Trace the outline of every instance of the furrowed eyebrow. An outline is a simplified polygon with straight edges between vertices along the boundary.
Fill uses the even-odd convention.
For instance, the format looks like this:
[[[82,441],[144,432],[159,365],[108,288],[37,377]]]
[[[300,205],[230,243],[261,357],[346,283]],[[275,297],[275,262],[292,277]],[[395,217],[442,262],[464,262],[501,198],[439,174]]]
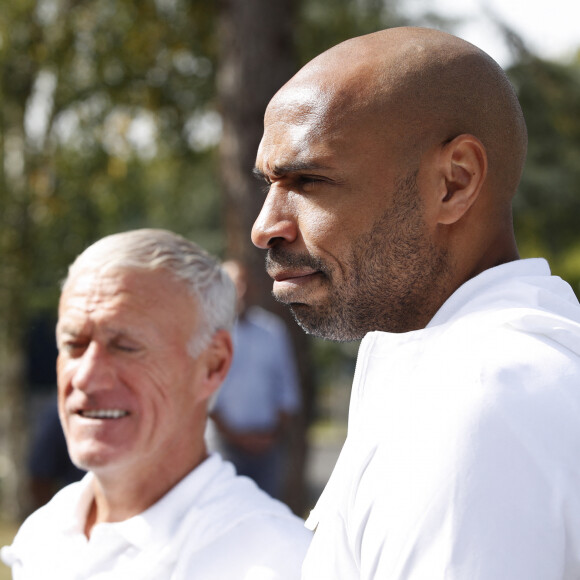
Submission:
[[[56,332],[57,336],[60,335],[66,335],[72,337],[77,337],[82,334],[82,330],[79,331],[76,327],[69,326],[65,325],[57,324],[56,328]]]
[[[272,174],[277,177],[279,177],[294,173],[313,170],[324,170],[329,169],[328,167],[320,164],[312,163],[303,163],[297,162],[281,166],[274,166],[272,170]],[[256,167],[253,170],[253,175],[258,179],[269,181],[265,173]]]
[[[262,171],[255,167],[252,171],[253,176],[257,179],[267,181],[267,179],[265,175]]]

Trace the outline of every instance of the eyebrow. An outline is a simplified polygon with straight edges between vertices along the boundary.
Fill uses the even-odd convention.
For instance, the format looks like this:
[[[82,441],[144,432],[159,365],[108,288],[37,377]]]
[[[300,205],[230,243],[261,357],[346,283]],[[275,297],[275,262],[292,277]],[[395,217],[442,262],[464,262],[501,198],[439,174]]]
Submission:
[[[92,336],[93,327],[87,328],[86,326],[78,327],[73,324],[67,324],[59,325],[57,322],[56,331],[56,335],[66,335],[75,338],[87,336]],[[136,336],[140,334],[139,330],[133,327],[129,328],[114,325],[105,327],[102,331],[108,337],[113,339],[120,338],[126,338]]]
[[[273,176],[279,177],[299,172],[313,170],[325,170],[330,168],[326,166],[316,163],[296,162],[285,165],[274,165],[272,172]],[[254,166],[253,174],[257,179],[268,180],[266,174],[258,168]]]
[[[65,334],[71,336],[77,337],[83,334],[83,329],[78,330],[78,328],[70,324],[64,323],[57,321],[55,332],[57,336]]]

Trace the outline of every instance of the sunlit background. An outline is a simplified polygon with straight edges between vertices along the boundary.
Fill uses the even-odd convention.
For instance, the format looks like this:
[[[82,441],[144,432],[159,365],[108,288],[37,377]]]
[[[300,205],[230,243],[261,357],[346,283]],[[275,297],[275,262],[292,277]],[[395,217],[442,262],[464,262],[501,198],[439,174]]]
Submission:
[[[475,44],[487,52],[504,67],[513,63],[513,57],[502,33],[501,26],[507,26],[522,38],[533,52],[543,58],[570,61],[576,57],[580,43],[580,4],[572,0],[555,0],[548,2],[540,0],[461,0],[406,0],[405,5],[405,12],[415,15],[425,14],[430,8],[443,18],[456,19],[457,23],[452,30],[459,36]]]
[[[0,248],[0,503],[8,540],[16,524],[29,510],[27,463],[30,436],[40,409],[54,395],[54,356],[53,327],[59,282],[73,258],[90,243],[108,233],[144,226],[165,227],[188,236],[222,258],[233,256],[247,261],[259,285],[253,300],[274,311],[260,257],[250,246],[249,229],[260,203],[259,191],[249,175],[260,132],[261,116],[269,97],[303,62],[343,39],[393,25],[410,24],[434,26],[455,33],[483,48],[507,69],[522,102],[530,133],[529,158],[514,211],[522,256],[542,255],[580,292],[580,4],[571,0],[531,1],[355,0],[233,0],[219,10],[218,3],[178,0],[88,0],[13,0],[2,2],[0,13]],[[291,324],[303,378],[304,414],[297,428],[295,460],[290,479],[294,495],[287,500],[297,512],[307,511],[327,476],[342,442],[357,344],[336,345],[308,339]]]

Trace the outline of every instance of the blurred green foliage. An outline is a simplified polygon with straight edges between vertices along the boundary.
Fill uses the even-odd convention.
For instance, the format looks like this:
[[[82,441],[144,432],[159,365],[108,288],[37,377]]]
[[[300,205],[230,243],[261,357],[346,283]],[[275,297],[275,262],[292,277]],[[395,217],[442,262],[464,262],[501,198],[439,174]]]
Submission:
[[[548,62],[527,54],[508,71],[518,93],[527,123],[529,135],[528,157],[519,191],[514,203],[514,211],[516,230],[522,255],[528,256],[541,255],[549,259],[553,271],[571,282],[576,293],[580,295],[580,56],[570,63]]]
[[[218,255],[224,252],[223,216],[216,145],[220,135],[220,118],[216,102],[217,40],[217,11],[227,5],[197,0],[14,0],[4,3],[0,15],[0,189],[0,331],[0,342],[8,335],[17,343],[28,320],[42,310],[54,310],[58,293],[57,281],[63,277],[67,266],[89,243],[109,233],[136,227],[166,227],[192,238]],[[516,228],[522,256],[546,255],[557,273],[571,281],[578,292],[580,285],[580,59],[570,63],[551,63],[523,53],[509,73],[517,89],[528,123],[530,138],[529,157],[515,205]],[[396,0],[305,0],[298,3],[294,25],[297,62],[302,63],[343,39],[395,25],[408,24]],[[323,342],[315,347],[321,383],[330,380],[333,365],[342,366],[341,357],[353,360],[355,350]],[[421,22],[441,24],[433,14]]]
[[[216,253],[222,249],[221,223],[214,146],[219,136],[219,120],[214,103],[215,60],[212,7],[199,2],[161,1],[94,0],[83,2],[18,0],[4,5],[0,17],[0,153],[4,160],[0,180],[0,285],[6,293],[16,286],[29,310],[53,305],[57,291],[55,281],[63,276],[67,264],[91,242],[111,232],[142,226],[167,227],[193,237]]]
[[[296,25],[296,48],[299,60],[302,65],[329,48],[347,39],[391,27],[409,24],[408,18],[404,16],[400,10],[402,3],[397,0],[359,0],[355,3],[351,0],[305,0],[300,3],[300,8]]]

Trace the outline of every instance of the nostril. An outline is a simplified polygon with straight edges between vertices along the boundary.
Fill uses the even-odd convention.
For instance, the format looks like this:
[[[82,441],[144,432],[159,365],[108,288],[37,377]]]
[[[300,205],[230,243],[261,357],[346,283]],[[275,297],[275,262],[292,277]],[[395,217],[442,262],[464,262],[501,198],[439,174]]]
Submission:
[[[267,248],[272,248],[283,242],[283,238],[279,236],[275,236],[275,237],[270,238],[267,243]]]

